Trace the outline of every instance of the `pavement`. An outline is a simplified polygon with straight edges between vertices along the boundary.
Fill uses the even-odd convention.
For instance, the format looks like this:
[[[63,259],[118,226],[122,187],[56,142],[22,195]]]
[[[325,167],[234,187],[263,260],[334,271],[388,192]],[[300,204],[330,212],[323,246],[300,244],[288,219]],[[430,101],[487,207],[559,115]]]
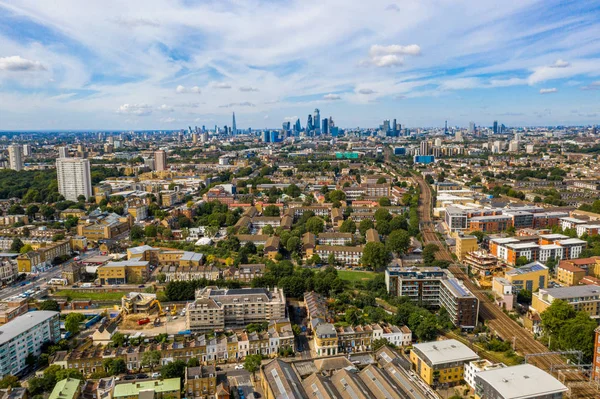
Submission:
[[[235,392],[232,396],[235,398],[240,398],[241,396],[239,393],[241,389],[244,398],[250,398],[252,393],[254,397],[264,397],[260,387],[258,383],[255,388],[252,382],[252,376],[248,371],[244,370],[235,370],[227,373],[228,378],[231,386],[234,387],[234,392]]]

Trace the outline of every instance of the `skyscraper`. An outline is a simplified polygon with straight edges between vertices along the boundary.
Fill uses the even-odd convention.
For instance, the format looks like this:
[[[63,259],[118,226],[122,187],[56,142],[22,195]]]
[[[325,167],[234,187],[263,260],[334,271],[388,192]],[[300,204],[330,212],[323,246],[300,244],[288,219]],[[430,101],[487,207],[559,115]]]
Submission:
[[[237,135],[237,130],[236,123],[235,112],[233,112],[232,121],[232,135]]]
[[[493,134],[497,134],[498,132],[498,122],[496,119],[493,123]]]
[[[21,145],[13,144],[8,147],[9,159],[9,165],[11,170],[19,171],[23,169],[23,162],[22,147]]]
[[[301,126],[300,119],[298,118],[295,124],[295,130],[296,132],[300,132],[301,130]]]
[[[393,124],[392,129],[394,138],[396,135],[397,137],[397,122],[395,118],[393,120]]]
[[[309,114],[307,119],[306,132],[308,133],[312,131],[313,129],[313,121],[312,116],[313,115]]]
[[[316,108],[314,111],[313,122],[314,129],[315,131],[315,135],[318,135],[320,130],[320,126],[321,122],[320,117],[320,113],[319,109]]]
[[[322,127],[321,131],[323,135],[325,135],[329,133],[329,122],[327,118],[323,118],[322,123]]]
[[[63,146],[58,148],[59,154],[59,158],[68,158],[69,154],[68,152],[68,148],[65,146]]]
[[[81,195],[85,196],[88,200],[92,195],[92,189],[90,167],[89,160],[81,158],[58,158],[56,162],[57,173],[59,193],[64,196],[66,200],[77,201],[77,198]]]
[[[447,135],[448,133],[448,125],[447,120],[445,121],[444,134]]]
[[[23,144],[23,156],[27,157],[32,155],[32,151],[31,144]]]
[[[163,171],[167,170],[167,156],[165,151],[163,150],[159,150],[154,152],[155,166],[155,170],[158,171]]]
[[[475,132],[475,124],[474,122],[470,122],[469,124],[469,128],[468,130],[469,134],[474,134]]]
[[[430,147],[429,143],[427,140],[423,140],[420,144],[420,148],[419,155],[429,155],[429,151]]]

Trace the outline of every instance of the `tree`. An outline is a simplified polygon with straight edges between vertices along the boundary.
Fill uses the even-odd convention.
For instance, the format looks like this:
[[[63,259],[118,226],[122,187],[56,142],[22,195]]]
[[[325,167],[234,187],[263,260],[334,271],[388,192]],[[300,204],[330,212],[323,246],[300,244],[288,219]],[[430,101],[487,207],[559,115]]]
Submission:
[[[432,264],[435,260],[435,253],[439,251],[439,247],[435,244],[431,243],[425,246],[422,253],[423,259],[424,264]]]
[[[251,355],[247,355],[244,361],[244,369],[253,374],[253,378],[254,376],[256,371],[260,368],[262,360],[262,355],[258,354],[255,354]]]
[[[472,235],[476,237],[478,242],[480,243],[482,242],[484,237],[485,237],[485,233],[481,231],[477,230],[470,233]]]
[[[519,256],[516,260],[516,267],[523,266],[529,263],[529,259],[527,257],[523,256]]]
[[[161,367],[161,376],[163,379],[172,378],[179,378],[182,382],[185,378],[185,370],[187,366],[186,362],[181,360],[176,360],[172,362],[165,365]]]
[[[38,213],[40,209],[38,205],[32,204],[27,207],[25,213],[31,218],[32,218]]]
[[[301,189],[298,186],[294,184],[290,184],[284,191],[285,194],[293,198],[295,198],[299,197],[302,193]]]
[[[554,271],[558,263],[558,259],[553,257],[547,260],[545,266],[548,267],[549,271],[550,274],[554,274]]]
[[[56,372],[56,382],[60,381],[64,379],[69,378],[81,380],[84,380],[83,374],[78,370],[74,369],[62,369]]]
[[[384,207],[391,206],[391,202],[389,198],[387,197],[381,197],[378,202],[381,207]]]
[[[19,378],[15,376],[11,375],[7,375],[1,379],[0,382],[0,389],[6,389],[10,387],[11,388],[21,387]]]
[[[359,224],[359,231],[362,236],[364,236],[366,235],[366,231],[372,228],[374,228],[374,224],[373,221],[366,219],[364,220],[362,220]]]
[[[263,210],[263,215],[271,217],[280,216],[280,210],[278,206],[274,205],[267,205]]]
[[[324,221],[320,217],[314,216],[308,219],[305,226],[306,226],[306,230],[313,233],[314,234],[318,234],[324,231]]]
[[[395,253],[399,256],[406,252],[410,245],[410,236],[407,231],[403,230],[395,230],[390,233],[386,240],[385,244],[388,250]]]
[[[567,320],[575,317],[576,313],[573,307],[566,301],[555,299],[549,307],[540,314],[542,322],[542,326],[547,335],[558,334]]]
[[[84,321],[86,317],[82,314],[78,313],[71,313],[69,314],[68,314],[65,320],[65,329],[69,332],[74,335],[78,333],[80,330],[80,323]]]
[[[388,210],[384,208],[380,208],[375,211],[374,217],[377,223],[379,223],[383,221],[387,221],[389,222],[392,218],[392,217]]]
[[[329,197],[330,201],[342,201],[346,199],[346,195],[344,191],[340,190],[334,190],[329,193]]]
[[[357,227],[355,222],[351,219],[346,219],[342,224],[340,227],[340,232],[345,233],[350,233],[354,234],[356,230]]]
[[[7,213],[9,215],[21,215],[25,214],[25,211],[21,206],[17,204],[13,204],[8,208]]]
[[[262,233],[267,235],[271,235],[274,234],[274,228],[270,225],[265,225],[262,229]]]
[[[386,248],[384,244],[380,242],[369,242],[364,247],[361,261],[363,265],[373,270],[379,271],[384,270],[390,261],[391,257],[389,252]]]
[[[144,228],[144,233],[146,237],[157,237],[158,233],[158,230],[156,225],[149,225]]]
[[[356,308],[352,307],[352,308],[346,310],[344,320],[347,323],[352,326],[358,325],[360,323],[361,317],[361,311]]]
[[[575,317],[565,322],[558,335],[558,344],[561,349],[566,350],[581,350],[583,353],[584,362],[588,362],[592,360],[594,351],[595,330],[598,326],[596,322],[584,311],[578,311]]]
[[[115,347],[119,347],[123,346],[126,341],[126,338],[124,334],[119,332],[115,332],[111,338],[112,343]]]
[[[130,238],[132,241],[136,240],[140,240],[144,238],[145,234],[144,228],[138,225],[133,225],[130,231]]]
[[[517,302],[524,304],[529,305],[532,303],[532,292],[528,290],[524,289],[523,289],[518,292],[517,297]]]
[[[188,360],[187,365],[187,367],[196,367],[200,366],[200,362],[199,362],[198,358],[194,357],[192,357]]]
[[[382,220],[378,222],[377,223],[376,228],[377,232],[381,235],[386,236],[390,234],[392,230],[391,227],[390,222],[386,220]]]
[[[328,257],[328,264],[332,266],[335,266],[337,262],[336,259],[335,255],[334,253],[330,253]]]
[[[153,372],[155,367],[159,364],[162,356],[160,351],[156,350],[151,350],[153,351],[148,351],[143,353],[141,361],[141,365],[144,367],[149,367]],[[162,375],[164,377],[165,377],[163,373]]]
[[[159,273],[157,276],[157,281],[162,284],[163,283],[166,281],[166,274],[164,273]]]
[[[112,359],[110,358],[103,361],[103,366],[108,374],[113,376],[125,373],[127,372],[127,366],[123,358],[116,358]]]
[[[298,251],[300,247],[301,242],[300,238],[293,236],[288,239],[286,244],[286,248],[290,253]]]
[[[380,338],[372,341],[372,350],[375,351],[376,351],[385,346],[393,347],[393,343],[392,345],[386,338]]]
[[[29,253],[27,252],[33,251],[33,247],[29,244],[25,244],[19,251],[19,253],[24,254]]]
[[[44,300],[39,306],[39,310],[52,311],[60,311],[60,307],[57,301],[53,300]]]
[[[22,241],[18,238],[14,238],[11,244],[10,248],[10,252],[16,253],[20,253],[21,247],[22,249],[24,245]]]

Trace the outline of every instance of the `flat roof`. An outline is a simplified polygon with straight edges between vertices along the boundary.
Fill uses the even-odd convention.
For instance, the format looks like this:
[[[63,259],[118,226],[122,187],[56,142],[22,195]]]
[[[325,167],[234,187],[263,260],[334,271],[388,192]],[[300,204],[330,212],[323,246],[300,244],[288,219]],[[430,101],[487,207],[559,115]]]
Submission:
[[[418,350],[434,365],[449,363],[454,362],[474,360],[480,358],[477,354],[465,345],[454,339],[450,339],[448,340],[427,342],[413,345],[413,348]]]
[[[580,285],[582,286],[577,286],[554,288],[550,288],[543,290],[550,296],[556,299],[564,299],[580,297],[595,296],[600,296],[600,286],[594,285]]]
[[[157,380],[152,380],[138,381],[130,383],[117,384],[114,389],[114,397],[137,396],[142,391],[167,392],[176,391],[180,391],[180,378],[169,378],[171,379]]]
[[[494,388],[503,399],[520,399],[544,397],[563,392],[565,392],[569,389],[548,373],[530,364],[524,364],[515,366],[479,372],[475,375],[476,383],[480,379]]]
[[[137,261],[129,260],[127,261],[110,262],[105,265],[99,267],[102,268],[115,267],[134,266],[148,266],[150,262],[146,261]]]
[[[20,316],[9,322],[1,326],[0,327],[0,345],[5,343],[37,325],[59,314],[59,312],[51,311],[32,311]]]
[[[77,379],[67,378],[57,382],[48,399],[54,399],[63,398],[67,399],[71,398],[75,398],[78,393],[79,386],[82,381]]]

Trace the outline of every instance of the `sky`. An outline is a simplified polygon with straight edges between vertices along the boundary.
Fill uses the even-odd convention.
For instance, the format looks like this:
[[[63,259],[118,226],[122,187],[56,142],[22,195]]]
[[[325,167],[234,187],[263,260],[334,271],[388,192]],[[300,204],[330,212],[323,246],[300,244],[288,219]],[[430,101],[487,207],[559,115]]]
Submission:
[[[0,0],[0,130],[113,129],[125,130],[166,129],[231,124],[231,113],[236,112],[237,128],[280,127],[283,121],[300,119],[303,127],[315,107],[341,127],[376,127],[385,119],[395,119],[405,127],[434,126],[467,126],[470,121],[489,127],[495,119],[508,126],[586,125],[600,123],[600,2],[583,0],[366,0],[141,0],[55,0]]]

